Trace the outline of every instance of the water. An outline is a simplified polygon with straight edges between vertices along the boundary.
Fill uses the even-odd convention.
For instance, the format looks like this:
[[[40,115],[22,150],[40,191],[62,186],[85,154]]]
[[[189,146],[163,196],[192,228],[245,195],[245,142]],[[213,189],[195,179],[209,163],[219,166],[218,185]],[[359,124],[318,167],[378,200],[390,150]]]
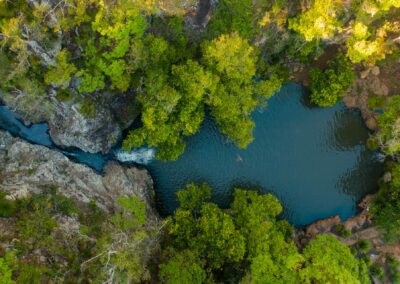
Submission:
[[[146,165],[155,159],[155,152],[157,152],[153,149],[149,149],[144,147],[142,148],[136,149],[129,152],[125,152],[121,149],[118,149],[115,153],[116,158],[121,162],[132,162],[144,165]]]
[[[231,202],[231,194],[234,187],[255,188],[263,192],[274,192],[285,206],[285,216],[292,224],[299,225],[307,224],[319,219],[339,214],[343,218],[347,218],[356,213],[356,203],[366,194],[375,190],[382,169],[378,154],[366,149],[365,144],[368,134],[358,111],[345,109],[342,104],[329,108],[313,108],[308,103],[302,87],[294,84],[283,86],[282,91],[270,99],[267,108],[256,111],[253,116],[256,126],[253,143],[245,150],[238,149],[220,134],[212,119],[207,119],[203,125],[200,132],[188,140],[186,151],[176,162],[162,162],[154,160],[147,165],[155,181],[159,207],[161,212],[165,214],[171,213],[177,206],[175,195],[176,190],[184,188],[187,183],[205,181],[214,188],[213,197],[219,205],[226,206]]]
[[[358,111],[345,109],[342,104],[329,108],[314,108],[308,103],[302,87],[295,84],[288,84],[270,100],[267,108],[260,109],[252,115],[257,126],[254,133],[255,141],[245,150],[241,150],[232,145],[228,139],[220,134],[213,120],[207,117],[199,133],[188,139],[185,153],[175,162],[162,162],[154,159],[155,153],[154,149],[141,148],[126,154],[118,148],[112,150],[108,155],[92,154],[74,149],[61,149],[53,144],[48,134],[47,124],[39,124],[26,127],[5,107],[0,106],[0,127],[8,130],[13,134],[37,144],[41,144],[60,151],[72,159],[88,165],[100,172],[108,159],[117,159],[123,162],[143,164],[148,168],[155,181],[158,207],[162,214],[169,214],[178,206],[175,192],[190,182],[208,182],[213,188],[213,199],[222,206],[227,206],[231,200],[231,193],[235,186],[257,189],[263,192],[273,192],[281,201],[285,208],[284,216],[293,224],[298,226],[310,223],[316,220],[338,214],[343,218],[347,218],[356,213],[356,202],[366,194],[376,190],[377,181],[382,172],[381,154],[366,149],[365,144],[368,134]]]
[[[107,160],[111,158],[111,155],[105,155],[88,153],[77,149],[62,149],[56,146],[52,141],[48,132],[48,125],[45,123],[35,124],[28,126],[24,125],[21,121],[17,119],[11,111],[5,106],[0,106],[0,129],[8,130],[13,135],[22,138],[34,144],[43,145],[61,152],[73,160],[87,165],[101,172],[103,167]]]

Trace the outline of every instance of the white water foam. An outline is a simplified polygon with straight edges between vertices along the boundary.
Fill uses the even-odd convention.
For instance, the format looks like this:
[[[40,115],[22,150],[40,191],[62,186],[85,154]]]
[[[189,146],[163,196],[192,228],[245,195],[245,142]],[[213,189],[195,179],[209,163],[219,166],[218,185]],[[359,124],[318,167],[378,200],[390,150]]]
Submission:
[[[118,149],[115,153],[116,159],[122,162],[128,162],[140,164],[147,164],[153,160],[155,159],[155,149],[151,148],[140,148],[127,152],[123,151],[122,149]]]

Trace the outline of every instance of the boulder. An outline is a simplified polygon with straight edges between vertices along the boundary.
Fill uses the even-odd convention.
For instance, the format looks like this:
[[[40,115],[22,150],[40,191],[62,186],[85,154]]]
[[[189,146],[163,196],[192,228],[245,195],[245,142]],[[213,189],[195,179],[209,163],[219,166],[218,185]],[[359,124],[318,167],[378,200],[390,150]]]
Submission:
[[[380,70],[378,66],[374,66],[371,68],[371,72],[374,76],[378,76],[380,74]]]
[[[333,226],[334,226],[341,223],[341,219],[337,214],[336,216],[320,220],[317,221],[308,226],[307,227],[305,231],[307,235],[311,236],[315,236],[322,233],[327,233],[331,231]]]

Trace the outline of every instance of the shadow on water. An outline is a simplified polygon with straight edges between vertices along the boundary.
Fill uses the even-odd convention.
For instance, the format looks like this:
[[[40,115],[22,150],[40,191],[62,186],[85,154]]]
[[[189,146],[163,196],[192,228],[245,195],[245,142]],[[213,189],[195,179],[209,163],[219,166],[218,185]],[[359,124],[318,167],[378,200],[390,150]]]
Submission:
[[[360,201],[360,196],[362,197],[369,193],[373,193],[377,188],[379,179],[384,173],[383,169],[382,164],[379,160],[378,153],[367,150],[363,150],[360,154],[354,167],[346,171],[339,179],[336,185],[336,187],[341,189],[344,194],[354,196],[355,203],[356,202]]]
[[[307,91],[299,85],[290,84],[284,86],[281,91],[269,100],[267,108],[258,110],[252,115],[256,125],[253,143],[245,150],[238,149],[221,134],[212,119],[206,118],[198,134],[188,139],[186,151],[177,161],[168,163],[153,161],[147,166],[154,178],[161,214],[170,214],[177,206],[175,194],[178,189],[183,189],[188,182],[207,182],[213,189],[213,200],[223,207],[227,207],[231,201],[233,187],[238,186],[259,190],[264,193],[272,192],[279,198],[285,208],[284,215],[293,224],[299,226],[310,223],[315,220],[338,214],[343,218],[348,218],[356,212],[355,202],[366,193],[375,190],[382,166],[374,157],[374,153],[365,149],[365,144],[368,134],[358,111],[345,109],[343,103],[330,108],[316,108],[311,105],[305,95]]]
[[[227,138],[220,133],[212,118],[207,117],[198,133],[188,139],[185,152],[176,162],[163,162],[154,160],[154,150],[145,148],[122,154],[117,147],[106,155],[86,153],[75,149],[62,149],[53,144],[49,136],[47,124],[40,124],[27,127],[20,121],[4,106],[0,106],[0,128],[6,129],[14,135],[59,151],[74,160],[88,165],[100,172],[108,160],[118,158],[129,163],[143,162],[149,170],[154,180],[157,197],[157,204],[161,214],[166,215],[174,211],[177,206],[176,191],[185,188],[189,182],[207,182],[213,189],[213,200],[223,207],[227,207],[231,201],[233,188],[238,187],[258,190],[263,193],[272,192],[279,198],[285,208],[284,215],[293,224],[299,226],[307,224],[319,219],[338,214],[343,218],[348,218],[356,212],[356,203],[363,195],[376,189],[378,178],[382,172],[382,164],[376,158],[376,154],[366,149],[365,144],[368,134],[358,111],[348,110],[341,104],[328,108],[317,108],[310,104],[307,90],[297,84],[287,84],[269,100],[267,108],[259,108],[252,116],[256,124],[253,141],[246,150],[236,148]]]

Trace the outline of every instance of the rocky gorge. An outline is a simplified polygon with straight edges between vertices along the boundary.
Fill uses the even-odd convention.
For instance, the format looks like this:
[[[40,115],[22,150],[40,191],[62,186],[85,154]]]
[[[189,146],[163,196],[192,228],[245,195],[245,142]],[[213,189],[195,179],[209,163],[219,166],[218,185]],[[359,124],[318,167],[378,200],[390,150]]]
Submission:
[[[67,247],[70,252],[80,253],[82,242],[87,242],[86,246],[93,246],[101,241],[82,234],[82,229],[90,218],[93,204],[103,212],[105,218],[110,218],[119,207],[117,202],[121,196],[128,198],[134,197],[143,202],[146,221],[144,225],[144,231],[154,231],[159,227],[161,221],[154,207],[154,192],[152,178],[145,169],[140,169],[134,166],[123,166],[115,162],[108,162],[104,168],[104,176],[87,166],[73,162],[61,153],[39,145],[34,145],[13,136],[0,129],[0,189],[5,199],[14,202],[28,199],[34,196],[44,196],[54,194],[65,197],[73,201],[73,206],[84,213],[68,215],[53,213],[50,217],[56,225],[56,229],[48,236],[43,237],[56,240],[59,244]],[[32,251],[25,255],[23,260],[27,263],[34,262],[44,266],[57,265],[68,272],[71,267],[68,257],[58,253],[49,247]],[[19,220],[15,218],[0,218],[0,233],[2,240],[0,247],[1,251],[17,246],[21,241],[18,236]],[[136,245],[136,253],[140,255],[139,266],[145,268],[158,242],[157,235],[149,235],[141,240],[141,245]],[[118,242],[112,243],[113,251],[118,251]]]

